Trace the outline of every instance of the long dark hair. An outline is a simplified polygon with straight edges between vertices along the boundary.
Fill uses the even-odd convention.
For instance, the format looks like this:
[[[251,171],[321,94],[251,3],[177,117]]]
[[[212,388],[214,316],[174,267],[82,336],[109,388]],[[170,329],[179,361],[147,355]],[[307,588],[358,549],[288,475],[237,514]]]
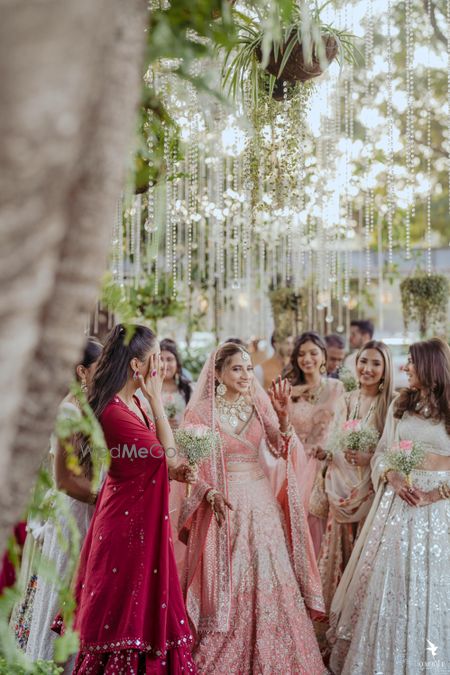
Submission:
[[[111,400],[125,385],[128,378],[130,361],[134,358],[143,361],[156,342],[156,336],[150,329],[142,325],[130,326],[131,339],[127,334],[126,326],[119,324],[112,329],[107,338],[103,351],[93,379],[89,400],[92,409],[97,417],[101,415],[106,406]]]
[[[88,368],[96,362],[100,357],[102,353],[103,347],[101,343],[95,338],[90,336],[86,341],[83,353],[82,358],[79,362],[76,367],[80,365],[86,368]],[[78,376],[75,371],[76,376],[78,380]]]
[[[161,352],[164,351],[170,352],[176,359],[178,380],[177,381],[177,388],[184,397],[186,404],[189,402],[192,392],[190,382],[187,377],[183,373],[181,359],[176,344],[173,340],[167,338],[162,340],[160,343]]]
[[[288,379],[293,386],[306,383],[304,373],[299,366],[298,363],[299,352],[302,345],[309,341],[314,343],[322,352],[325,365],[327,358],[326,345],[324,341],[318,333],[314,331],[306,331],[295,339],[294,347],[289,364],[283,373],[283,377]]]
[[[420,384],[429,391],[429,402],[432,419],[443,421],[448,435],[450,435],[450,348],[441,338],[432,338],[425,341],[415,343],[410,346],[409,353]],[[401,418],[406,411],[415,412],[415,407],[420,399],[420,391],[408,388],[404,388],[400,393],[395,403],[394,417]]]

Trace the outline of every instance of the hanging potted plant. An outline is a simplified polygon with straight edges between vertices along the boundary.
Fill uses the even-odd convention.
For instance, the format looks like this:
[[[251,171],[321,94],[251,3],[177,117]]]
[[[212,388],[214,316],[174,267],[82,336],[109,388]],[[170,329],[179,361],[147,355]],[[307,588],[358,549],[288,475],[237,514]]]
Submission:
[[[406,332],[412,322],[418,322],[421,339],[425,338],[432,330],[444,335],[446,331],[448,300],[450,287],[448,278],[444,275],[436,274],[427,275],[424,271],[419,271],[403,280],[400,285],[404,327]]]
[[[354,61],[355,49],[352,40],[352,35],[345,31],[338,30],[321,20],[321,13],[331,0],[327,0],[322,6],[315,5],[313,10],[306,9],[304,4],[293,9],[289,22],[282,26],[278,37],[272,37],[268,51],[265,44],[264,17],[260,14],[256,17],[251,17],[239,12],[233,12],[238,29],[237,43],[227,51],[223,67],[223,85],[235,98],[240,90],[243,94],[249,80],[253,101],[256,102],[261,91],[267,90],[270,97],[287,83],[291,86],[319,77],[334,59]]]

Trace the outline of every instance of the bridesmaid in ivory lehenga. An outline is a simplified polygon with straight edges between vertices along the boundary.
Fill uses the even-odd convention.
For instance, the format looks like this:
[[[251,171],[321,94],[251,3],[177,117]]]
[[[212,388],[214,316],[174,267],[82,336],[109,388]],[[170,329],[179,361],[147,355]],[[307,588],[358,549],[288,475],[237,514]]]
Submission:
[[[345,571],[332,604],[328,637],[333,645],[330,663],[333,674],[366,675],[377,673],[392,675],[425,675],[429,673],[446,674],[450,672],[450,500],[450,349],[441,339],[435,338],[411,345],[407,367],[409,388],[403,390],[390,407],[384,432],[372,462],[372,480],[377,491],[374,502]],[[421,442],[425,449],[425,456],[420,466],[412,470],[410,484],[403,474],[390,469],[386,452],[398,441]]]
[[[254,378],[250,357],[245,348],[228,342],[211,355],[203,370],[186,412],[184,423],[206,425],[219,432],[221,441],[211,456],[200,466],[200,478],[182,505],[179,527],[180,536],[187,544],[182,580],[188,615],[196,633],[194,658],[200,674],[229,673],[270,675],[281,671],[294,675],[318,675],[326,672],[315,637],[310,613],[323,611],[320,582],[298,482],[307,465],[302,446],[291,430],[287,413],[289,383],[278,380],[271,390],[272,406],[268,396]]]

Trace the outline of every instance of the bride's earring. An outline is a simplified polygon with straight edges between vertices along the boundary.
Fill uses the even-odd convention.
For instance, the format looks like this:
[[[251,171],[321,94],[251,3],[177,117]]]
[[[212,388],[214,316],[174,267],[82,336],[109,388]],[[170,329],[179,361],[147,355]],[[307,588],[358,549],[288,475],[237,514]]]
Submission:
[[[224,397],[227,391],[227,389],[226,385],[222,382],[221,381],[217,387],[216,392],[216,394],[219,396]]]

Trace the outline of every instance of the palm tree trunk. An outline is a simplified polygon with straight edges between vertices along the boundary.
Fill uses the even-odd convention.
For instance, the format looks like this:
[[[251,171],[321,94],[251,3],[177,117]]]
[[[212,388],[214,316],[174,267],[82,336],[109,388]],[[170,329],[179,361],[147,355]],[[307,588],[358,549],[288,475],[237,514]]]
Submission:
[[[0,387],[4,404],[0,407],[0,551],[12,524],[21,516],[42,457],[46,453],[58,403],[67,390],[74,365],[81,352],[87,318],[95,302],[99,281],[106,266],[109,238],[117,200],[122,187],[140,90],[147,4],[144,0],[42,0],[38,3],[14,0],[2,10],[0,29],[0,77],[3,89],[0,106],[0,162],[2,167],[0,202],[3,208],[0,242]]]

